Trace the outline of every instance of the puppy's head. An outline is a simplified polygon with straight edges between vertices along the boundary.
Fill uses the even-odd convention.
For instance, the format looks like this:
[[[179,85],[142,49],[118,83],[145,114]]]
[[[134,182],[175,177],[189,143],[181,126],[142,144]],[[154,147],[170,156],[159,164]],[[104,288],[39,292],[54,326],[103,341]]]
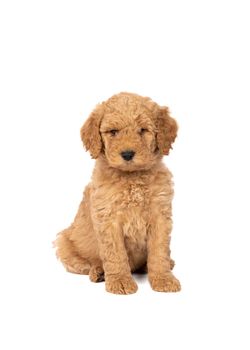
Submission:
[[[170,117],[169,112],[167,107],[161,107],[147,97],[142,97],[138,95],[129,93],[121,93],[112,97],[95,108],[81,129],[81,136],[86,149],[90,151],[92,157],[97,158],[101,155],[105,157],[110,166],[125,171],[131,171],[147,169],[151,168],[162,156],[168,154],[177,134],[177,125],[174,119]]]

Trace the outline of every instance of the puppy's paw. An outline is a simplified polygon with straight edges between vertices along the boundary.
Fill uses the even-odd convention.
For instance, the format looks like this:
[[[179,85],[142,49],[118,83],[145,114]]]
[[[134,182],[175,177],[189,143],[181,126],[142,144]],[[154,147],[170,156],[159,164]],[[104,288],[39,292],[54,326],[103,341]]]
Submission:
[[[137,285],[133,279],[132,276],[108,276],[107,275],[105,284],[106,288],[106,291],[116,294],[131,294],[136,292],[138,288]]]
[[[95,283],[104,281],[104,271],[102,267],[100,266],[92,266],[90,269],[89,273],[89,277],[92,282],[96,282]]]
[[[175,265],[175,261],[172,259],[170,259],[170,268],[172,271]]]
[[[150,276],[149,279],[152,289],[159,292],[177,292],[181,290],[181,286],[179,280],[171,273],[166,273],[168,274],[164,274],[154,275]]]

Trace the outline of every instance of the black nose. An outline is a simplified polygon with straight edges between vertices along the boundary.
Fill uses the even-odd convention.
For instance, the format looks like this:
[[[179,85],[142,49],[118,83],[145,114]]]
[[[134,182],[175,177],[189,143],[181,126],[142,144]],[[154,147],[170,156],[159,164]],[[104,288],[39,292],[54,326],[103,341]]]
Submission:
[[[128,150],[121,152],[121,155],[124,160],[128,161],[132,159],[134,157],[135,153],[135,152],[131,150]]]

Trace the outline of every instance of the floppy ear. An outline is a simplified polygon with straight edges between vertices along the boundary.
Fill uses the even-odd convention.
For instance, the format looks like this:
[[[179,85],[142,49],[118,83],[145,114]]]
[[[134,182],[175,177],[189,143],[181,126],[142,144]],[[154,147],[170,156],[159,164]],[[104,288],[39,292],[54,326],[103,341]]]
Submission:
[[[102,105],[98,105],[95,109],[90,115],[82,127],[80,132],[83,143],[87,151],[90,151],[92,158],[97,158],[99,155],[102,149],[102,143],[101,136],[99,130],[101,121],[103,114],[103,110]]]
[[[178,126],[177,125],[176,121],[169,115],[169,111],[167,107],[160,107],[158,116],[157,121],[157,133],[156,138],[158,147],[160,151],[163,155],[168,155],[171,148],[172,143],[174,142],[177,135]]]

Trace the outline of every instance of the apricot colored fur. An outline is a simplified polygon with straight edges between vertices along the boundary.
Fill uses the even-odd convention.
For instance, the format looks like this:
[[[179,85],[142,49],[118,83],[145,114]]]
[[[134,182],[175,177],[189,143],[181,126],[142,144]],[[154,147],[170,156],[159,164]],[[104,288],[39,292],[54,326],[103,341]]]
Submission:
[[[136,292],[138,286],[130,273],[140,269],[147,268],[149,281],[154,290],[164,292],[175,292],[180,290],[180,284],[171,271],[175,263],[170,257],[170,238],[172,227],[172,219],[171,204],[173,195],[172,176],[162,161],[163,156],[168,154],[177,133],[177,125],[174,119],[170,117],[168,107],[161,107],[150,99],[129,93],[120,93],[97,106],[86,121],[81,130],[81,136],[85,147],[96,160],[91,182],[86,188],[76,216],[70,227],[59,233],[55,242],[58,257],[69,272],[81,274],[89,274],[90,280],[94,282],[105,280],[106,290],[118,294],[128,294]],[[132,160],[127,161],[122,158],[121,151],[132,150],[136,153]]]

